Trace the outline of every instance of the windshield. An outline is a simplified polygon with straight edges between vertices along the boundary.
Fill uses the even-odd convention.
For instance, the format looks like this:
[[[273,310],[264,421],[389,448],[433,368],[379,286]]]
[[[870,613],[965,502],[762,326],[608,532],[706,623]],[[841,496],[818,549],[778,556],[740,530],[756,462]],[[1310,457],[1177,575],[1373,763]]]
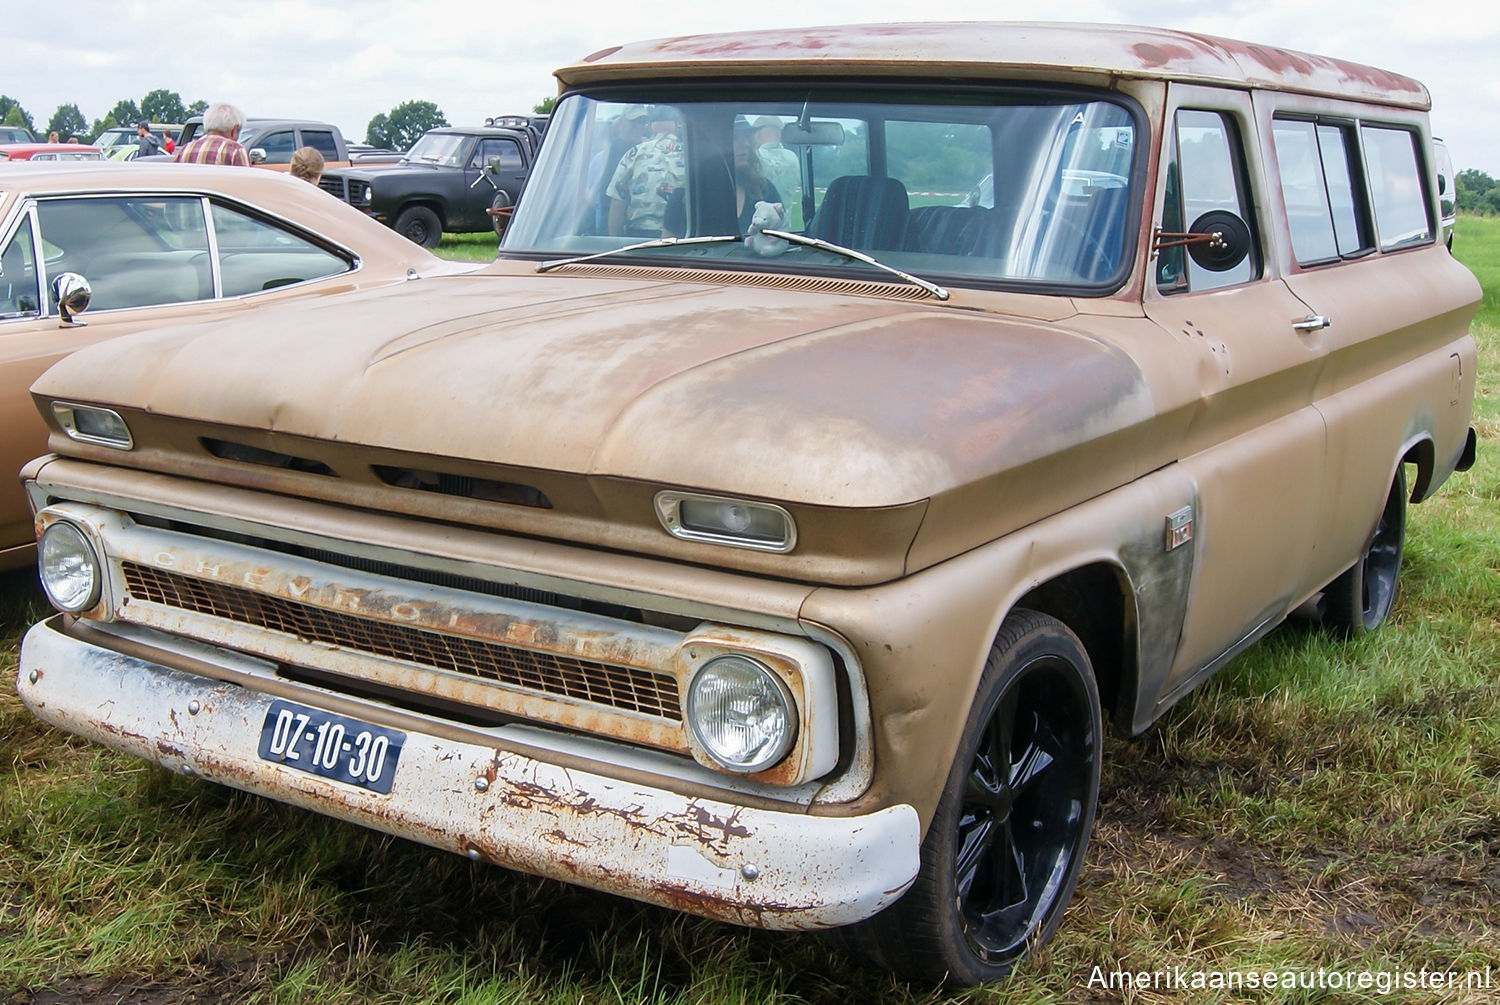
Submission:
[[[882,98],[877,88],[849,89],[746,85],[720,88],[698,101],[677,93],[565,97],[556,108],[537,164],[501,250],[557,258],[597,254],[664,237],[735,236],[749,240],[676,245],[625,252],[626,258],[696,260],[754,267],[876,270],[825,250],[765,237],[759,231],[788,231],[862,252],[891,267],[964,285],[1039,283],[1105,290],[1119,284],[1129,264],[1128,218],[1139,175],[1137,121],[1125,104],[1102,96],[993,89],[946,96],[916,87]]]
[[[422,135],[405,155],[405,160],[454,166],[459,165],[460,149],[464,140],[463,135],[434,133],[430,132]]]

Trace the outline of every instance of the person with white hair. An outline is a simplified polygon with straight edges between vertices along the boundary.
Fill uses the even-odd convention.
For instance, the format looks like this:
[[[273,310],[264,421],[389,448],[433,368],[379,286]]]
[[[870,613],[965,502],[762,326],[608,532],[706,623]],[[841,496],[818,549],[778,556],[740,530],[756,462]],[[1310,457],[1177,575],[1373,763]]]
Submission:
[[[232,165],[250,167],[249,155],[237,140],[246,120],[243,112],[235,106],[224,103],[216,103],[209,108],[203,118],[203,134],[184,146],[175,153],[174,160],[178,162]]]

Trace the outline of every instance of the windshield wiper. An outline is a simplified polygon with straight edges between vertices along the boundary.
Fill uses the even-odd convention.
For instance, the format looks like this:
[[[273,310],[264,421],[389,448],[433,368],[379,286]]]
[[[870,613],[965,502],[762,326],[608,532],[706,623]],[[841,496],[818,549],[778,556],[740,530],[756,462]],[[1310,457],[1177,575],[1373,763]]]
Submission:
[[[946,301],[950,295],[948,291],[940,286],[890,266],[858,251],[816,238],[810,238],[796,233],[777,230],[765,229],[761,233],[797,244],[833,252],[870,265],[901,278],[925,290],[941,300]]]
[[[632,251],[691,244],[733,242],[743,240],[735,235],[715,235],[683,238],[665,237],[637,243],[610,250],[564,259],[547,261],[536,264],[535,271],[541,273],[565,266],[584,262]]]

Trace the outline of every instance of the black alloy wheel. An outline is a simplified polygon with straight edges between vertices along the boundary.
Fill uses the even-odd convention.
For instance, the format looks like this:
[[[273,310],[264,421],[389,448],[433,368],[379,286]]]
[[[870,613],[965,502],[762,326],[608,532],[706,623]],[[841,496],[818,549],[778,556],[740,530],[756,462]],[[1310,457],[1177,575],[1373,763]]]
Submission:
[[[948,781],[922,848],[921,867],[915,884],[900,901],[867,923],[850,944],[915,982],[968,986],[999,979],[1055,931],[1076,884],[1093,821],[1099,785],[1102,723],[1098,693],[1087,654],[1074,633],[1054,618],[1023,609],[1007,617],[992,648]]]
[[[1352,638],[1377,630],[1388,619],[1397,594],[1404,543],[1405,512],[1407,493],[1404,466],[1398,466],[1396,476],[1370,538],[1356,563],[1325,589],[1323,625]]]

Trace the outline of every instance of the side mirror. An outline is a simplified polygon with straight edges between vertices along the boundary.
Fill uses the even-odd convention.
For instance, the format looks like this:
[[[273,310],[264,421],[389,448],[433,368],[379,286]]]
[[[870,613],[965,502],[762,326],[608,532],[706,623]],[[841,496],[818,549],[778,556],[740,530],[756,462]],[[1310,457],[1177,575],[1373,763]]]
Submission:
[[[1235,213],[1223,210],[1213,210],[1199,216],[1185,233],[1157,232],[1153,244],[1153,254],[1167,248],[1185,246],[1194,262],[1207,271],[1225,273],[1243,262],[1251,250],[1252,239],[1248,224]]]
[[[58,275],[53,279],[51,288],[54,301],[58,305],[60,327],[68,328],[85,326],[86,322],[74,320],[74,315],[81,313],[87,309],[91,302],[91,286],[81,274],[65,272]]]
[[[256,147],[248,150],[248,158],[252,164],[259,164],[265,162],[267,158],[267,152],[262,148]]]

